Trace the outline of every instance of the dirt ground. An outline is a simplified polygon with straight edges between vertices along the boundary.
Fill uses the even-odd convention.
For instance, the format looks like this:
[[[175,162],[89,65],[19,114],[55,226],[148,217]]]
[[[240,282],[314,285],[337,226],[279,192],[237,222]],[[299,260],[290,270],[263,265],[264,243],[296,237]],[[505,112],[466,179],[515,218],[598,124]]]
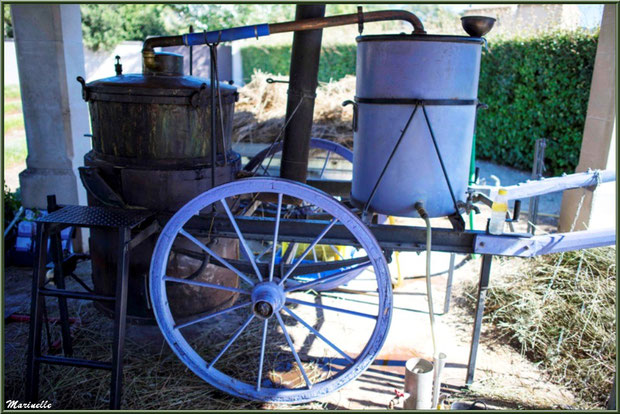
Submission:
[[[477,281],[481,260],[457,256],[450,311],[442,315],[446,285],[449,254],[433,253],[433,284],[433,293],[438,323],[439,349],[448,356],[442,383],[442,393],[447,395],[447,402],[483,400],[491,409],[554,409],[574,406],[575,402],[570,392],[562,387],[548,382],[543,372],[507,344],[507,339],[498,336],[491,326],[484,324],[475,373],[475,381],[468,389],[464,386],[470,347],[473,313],[464,306],[465,285]],[[432,353],[424,278],[424,254],[400,253],[399,261],[404,283],[394,290],[394,311],[389,335],[379,355],[368,370],[338,391],[313,403],[300,405],[295,408],[360,409],[387,409],[395,396],[395,390],[402,390],[404,385],[404,363],[412,357],[430,357]],[[140,345],[140,357],[155,367],[164,357],[178,373],[177,386],[204,387],[205,392],[213,389],[190,372],[172,353],[155,326],[129,326],[127,337],[128,357],[125,383],[144,382],[146,373],[134,369],[134,354],[131,347]],[[27,323],[7,322],[5,326],[5,387],[7,399],[20,399],[24,382],[23,377],[28,327]],[[192,408],[196,409],[275,408],[293,408],[292,406],[251,403],[229,397],[219,391],[214,394],[220,397],[197,400],[186,406],[148,406],[146,399],[162,385],[155,383],[134,391],[136,387],[129,387],[124,396],[123,408]],[[5,316],[29,313],[31,269],[11,267],[5,270]],[[82,317],[81,325],[76,328],[75,336],[88,335],[91,327],[111,326],[111,322],[94,309],[89,302],[71,304],[72,313]],[[96,387],[97,393],[85,385],[84,389],[72,390],[79,400],[80,393],[88,394],[89,408],[105,408],[109,374],[101,374]],[[44,370],[43,382],[56,378],[60,371],[69,376],[75,368],[51,367]],[[41,399],[67,401],[67,396],[55,395],[53,386],[42,384]],[[89,281],[90,261],[79,264],[77,274]],[[359,295],[340,293],[338,299],[360,301]],[[291,337],[306,334],[301,327],[291,329]],[[87,408],[76,401],[76,406],[58,406],[59,409]],[[363,331],[361,324],[346,334],[354,336],[357,330]],[[390,266],[393,278],[397,272],[394,261]],[[402,409],[402,400],[396,400],[395,409]],[[329,293],[321,295],[328,304],[331,299]],[[491,284],[500,275],[492,273]]]
[[[473,311],[465,304],[466,286],[477,283],[480,271],[480,259],[457,255],[449,313],[443,313],[450,254],[434,252],[432,257],[433,293],[438,324],[439,350],[447,354],[447,362],[442,381],[442,392],[449,402],[482,400],[492,409],[552,409],[573,407],[578,403],[567,389],[549,382],[544,372],[507,344],[508,338],[501,337],[490,324],[484,324],[478,354],[474,382],[469,388],[465,386],[473,323]],[[394,402],[394,409],[402,409],[402,400],[395,400],[396,390],[403,390],[406,361],[413,357],[431,358],[433,351],[429,325],[424,274],[426,254],[400,253],[398,261],[404,282],[393,291],[394,309],[388,337],[380,353],[368,370],[338,391],[315,402],[294,406],[301,409],[386,409]],[[231,397],[203,382],[183,365],[171,351],[156,326],[130,325],[127,334],[127,352],[124,384],[128,384],[123,397],[123,408],[130,409],[286,409],[292,406],[254,403]],[[60,403],[54,409],[107,408],[109,373],[95,374],[84,378],[84,389],[63,390],[56,382],[67,376],[76,375],[76,369],[67,367],[47,367],[43,370],[41,398]],[[28,334],[28,323],[5,322],[5,387],[7,399],[23,399],[26,343]],[[5,316],[29,313],[32,269],[10,267],[5,269]],[[93,341],[107,338],[100,332],[112,329],[111,321],[99,313],[90,302],[70,301],[72,316],[80,316],[81,324],[74,329],[76,337]],[[562,197],[555,196],[541,202],[541,211],[552,215],[541,217],[538,233],[555,230],[553,219]],[[483,176],[498,175],[506,185],[526,180],[528,172],[505,171],[500,167],[482,164]],[[326,305],[335,300],[356,303],[369,298],[354,293],[339,292],[334,296],[330,292],[320,295]],[[198,396],[165,404],[151,396],[171,389]],[[352,321],[346,331],[350,342],[363,341],[364,324]],[[174,379],[152,380],[150,371],[164,365],[173,372]],[[77,274],[90,281],[90,261],[78,265]],[[298,325],[289,331],[293,340],[302,340],[308,333]],[[487,207],[482,207],[483,213],[475,217],[475,228],[484,228]],[[447,220],[434,218],[433,226],[449,227]],[[398,224],[422,225],[420,221],[397,219]],[[395,260],[390,265],[391,276],[396,279],[398,271]],[[523,217],[515,230],[526,231],[526,221]],[[20,166],[5,174],[17,178]],[[330,337],[344,337],[343,332],[335,330]],[[492,271],[491,283],[502,275]],[[76,283],[68,279],[69,287]],[[55,306],[49,306],[53,316]]]

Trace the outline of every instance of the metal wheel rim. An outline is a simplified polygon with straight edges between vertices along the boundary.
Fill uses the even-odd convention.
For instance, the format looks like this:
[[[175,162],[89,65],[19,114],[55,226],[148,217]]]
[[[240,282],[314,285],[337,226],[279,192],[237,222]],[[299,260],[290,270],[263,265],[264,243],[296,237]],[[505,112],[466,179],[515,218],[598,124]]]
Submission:
[[[310,149],[322,149],[331,153],[335,153],[351,163],[353,163],[353,152],[342,145],[335,142],[319,138],[311,138],[310,143]],[[251,158],[243,168],[246,171],[252,171],[268,157],[273,155],[283,150],[283,142],[276,142],[274,145],[264,149]]]
[[[210,384],[232,395],[247,399],[262,401],[296,403],[311,401],[336,391],[359,376],[372,362],[380,350],[387,336],[392,312],[392,302],[391,285],[388,267],[377,241],[367,227],[351,212],[331,196],[306,185],[284,179],[262,178],[249,178],[218,186],[196,197],[179,210],[169,221],[163,230],[157,242],[151,262],[150,281],[150,291],[154,314],[164,336],[175,354],[197,375]],[[167,302],[165,274],[170,249],[178,233],[186,222],[203,208],[225,198],[241,194],[259,192],[271,192],[280,193],[311,201],[319,205],[346,227],[355,236],[367,253],[376,274],[379,302],[375,325],[366,345],[352,365],[332,379],[314,384],[310,389],[256,388],[246,382],[230,377],[213,367],[205,368],[207,363],[191,346],[180,332],[174,328],[175,322]]]

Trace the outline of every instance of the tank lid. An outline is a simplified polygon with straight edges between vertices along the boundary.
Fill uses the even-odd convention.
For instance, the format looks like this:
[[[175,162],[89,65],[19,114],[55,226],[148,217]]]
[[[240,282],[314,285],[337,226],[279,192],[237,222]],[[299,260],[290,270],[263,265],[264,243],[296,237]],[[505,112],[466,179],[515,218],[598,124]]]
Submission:
[[[484,44],[484,39],[480,37],[450,35],[426,34],[410,34],[400,33],[402,34],[376,35],[370,35],[358,36],[356,39],[357,42],[380,41],[424,41],[439,42],[462,43]]]
[[[167,76],[132,74],[124,74],[122,75],[100,79],[90,82],[84,86],[90,91],[97,92],[106,92],[124,94],[152,95],[157,96],[165,95],[186,96],[190,95],[198,89],[204,88],[203,84],[210,91],[210,80],[191,76]],[[224,82],[219,82],[219,87],[222,94],[227,95],[234,94],[237,88]]]
[[[152,75],[132,74],[124,74],[117,76],[96,80],[86,84],[81,78],[77,78],[82,85],[82,93],[85,101],[107,101],[137,103],[172,104],[190,104],[196,106],[205,106],[210,95],[210,80],[189,76]],[[235,101],[238,95],[236,87],[223,82],[219,82],[220,93],[226,103]]]

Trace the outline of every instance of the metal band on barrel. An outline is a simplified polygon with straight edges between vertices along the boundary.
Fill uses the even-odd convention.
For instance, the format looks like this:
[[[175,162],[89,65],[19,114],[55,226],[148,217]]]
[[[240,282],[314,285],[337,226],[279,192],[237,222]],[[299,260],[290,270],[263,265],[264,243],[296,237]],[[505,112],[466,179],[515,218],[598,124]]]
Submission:
[[[181,96],[163,95],[146,95],[122,94],[88,91],[89,95],[88,96],[90,101],[102,101],[115,102],[132,103],[155,104],[184,105],[188,105],[192,104],[192,95]],[[236,102],[237,97],[234,94],[222,95],[222,103],[229,104]]]
[[[478,101],[476,99],[472,100],[442,99],[426,99],[404,98],[369,98],[355,97],[355,102],[361,104],[377,104],[400,105],[413,105],[436,106],[458,106],[477,105]]]

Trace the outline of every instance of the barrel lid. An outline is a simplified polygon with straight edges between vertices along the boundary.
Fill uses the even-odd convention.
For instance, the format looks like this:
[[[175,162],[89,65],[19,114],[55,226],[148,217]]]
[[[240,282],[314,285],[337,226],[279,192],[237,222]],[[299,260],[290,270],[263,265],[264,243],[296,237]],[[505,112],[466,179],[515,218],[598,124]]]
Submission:
[[[149,75],[137,74],[125,74],[93,81],[88,84],[79,76],[78,80],[82,85],[82,91],[83,99],[87,101],[104,101],[133,103],[156,104],[191,105],[195,107],[208,105],[211,95],[210,88],[211,84],[209,80],[190,76]],[[236,102],[238,95],[236,87],[219,81],[219,89],[224,103]]]
[[[355,39],[358,43],[362,42],[377,41],[424,41],[439,42],[462,43],[484,44],[484,39],[480,37],[450,35],[428,34],[410,34],[400,33],[402,34],[376,35],[369,35],[359,36]]]
[[[96,80],[85,85],[89,92],[104,92],[117,94],[151,96],[190,96],[198,89],[205,88],[210,91],[210,80],[191,76],[165,76],[134,74],[124,74],[122,75]],[[222,95],[233,95],[236,91],[236,87],[223,82],[219,82],[219,87]]]

